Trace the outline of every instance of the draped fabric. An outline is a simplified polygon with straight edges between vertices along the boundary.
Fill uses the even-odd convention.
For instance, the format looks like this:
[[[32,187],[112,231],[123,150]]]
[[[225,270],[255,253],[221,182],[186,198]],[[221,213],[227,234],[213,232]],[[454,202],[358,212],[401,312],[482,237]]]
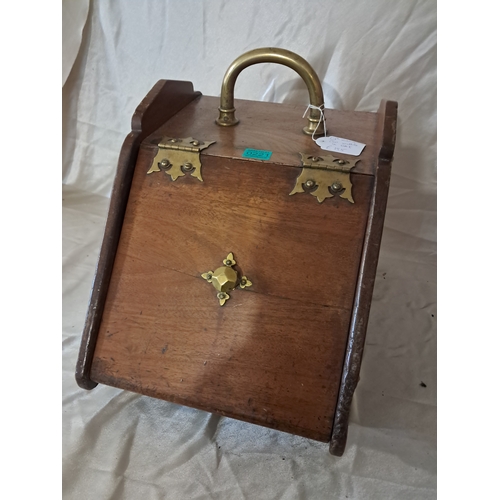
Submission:
[[[76,1],[63,3],[63,405],[63,498],[68,499],[370,499],[430,499],[436,497],[436,8],[435,1],[324,1],[202,0],[132,2],[121,0]],[[275,46],[301,54],[315,69],[322,82],[327,109],[377,111],[381,98],[399,101],[398,133],[385,226],[360,379],[352,405],[347,446],[343,458],[329,456],[328,445],[101,385],[89,392],[79,388],[74,379],[74,370],[118,157],[136,106],[159,79],[188,80],[205,95],[219,96],[224,71],[237,56],[253,48]],[[308,105],[307,89],[296,73],[280,65],[262,64],[245,69],[236,82],[236,98]]]

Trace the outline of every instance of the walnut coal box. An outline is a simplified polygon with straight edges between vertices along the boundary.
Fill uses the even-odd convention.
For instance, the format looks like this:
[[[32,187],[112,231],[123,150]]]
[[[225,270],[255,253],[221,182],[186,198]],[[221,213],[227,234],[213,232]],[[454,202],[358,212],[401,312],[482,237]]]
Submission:
[[[161,80],[148,93],[132,117],[132,130],[122,146],[76,370],[77,383],[87,390],[101,383],[329,443],[331,454],[342,456],[346,443],[349,411],[359,374],[382,232],[395,139],[397,103],[383,100],[377,113],[324,109],[322,86],[312,67],[298,55],[280,48],[254,49],[235,60],[224,76],[220,98],[203,96],[189,82]],[[302,77],[311,97],[307,120],[302,117],[305,107],[233,99],[235,80],[245,67],[266,61],[287,65]],[[326,134],[366,145],[358,156],[323,149],[313,140]]]

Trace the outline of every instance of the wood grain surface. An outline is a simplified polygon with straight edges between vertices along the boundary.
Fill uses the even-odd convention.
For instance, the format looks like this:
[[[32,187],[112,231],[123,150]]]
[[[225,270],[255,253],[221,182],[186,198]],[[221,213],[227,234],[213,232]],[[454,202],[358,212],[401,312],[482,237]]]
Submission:
[[[163,172],[146,175],[156,150],[146,144],[139,155],[95,353],[91,376],[92,380],[290,432],[326,442],[330,439],[373,180],[369,175],[353,175],[354,205],[337,197],[320,204],[309,194],[289,195],[301,170],[271,163],[203,156],[203,183],[188,175],[174,182]],[[224,307],[219,306],[214,288],[200,277],[201,273],[216,269],[231,250],[239,267],[254,283],[251,289],[234,291]]]

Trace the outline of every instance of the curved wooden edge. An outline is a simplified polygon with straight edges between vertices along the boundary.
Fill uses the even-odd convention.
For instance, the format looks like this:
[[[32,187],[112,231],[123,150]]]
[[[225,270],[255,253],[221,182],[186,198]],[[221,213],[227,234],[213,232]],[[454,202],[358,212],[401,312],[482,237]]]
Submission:
[[[159,80],[138,106],[132,118],[132,131],[127,136],[122,146],[118,162],[117,170],[111,194],[110,205],[101,249],[96,270],[77,363],[75,377],[79,387],[90,390],[98,384],[90,379],[90,374],[93,357],[106,297],[127,203],[134,170],[140,145],[143,139],[152,133],[173,116],[202,93],[194,91],[192,82],[166,80]]]
[[[397,102],[383,100],[378,111],[379,115],[376,132],[377,141],[380,145],[373,191],[366,229],[353,307],[353,311],[340,386],[329,449],[331,454],[341,457],[345,449],[347,439],[349,414],[355,388],[358,382],[374,285],[381,240],[389,187],[391,164],[394,152],[396,136],[397,110]]]

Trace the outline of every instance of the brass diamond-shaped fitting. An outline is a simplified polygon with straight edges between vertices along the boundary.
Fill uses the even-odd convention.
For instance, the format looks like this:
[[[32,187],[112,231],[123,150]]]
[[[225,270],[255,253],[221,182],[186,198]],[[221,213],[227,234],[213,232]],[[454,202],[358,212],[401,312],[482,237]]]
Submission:
[[[252,286],[252,282],[245,276],[238,278],[238,272],[232,267],[236,265],[233,253],[231,251],[223,261],[224,266],[218,268],[214,271],[209,271],[201,274],[202,278],[213,285],[218,292],[217,297],[221,306],[230,298],[228,292],[232,290],[238,286],[242,289]]]

